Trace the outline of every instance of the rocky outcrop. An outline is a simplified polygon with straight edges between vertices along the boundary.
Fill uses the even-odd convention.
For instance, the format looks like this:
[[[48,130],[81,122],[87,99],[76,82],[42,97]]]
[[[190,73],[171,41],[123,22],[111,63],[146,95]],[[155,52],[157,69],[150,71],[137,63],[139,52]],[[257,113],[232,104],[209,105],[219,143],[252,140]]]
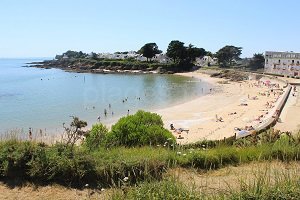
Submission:
[[[37,62],[29,63],[29,67],[35,67],[48,69],[51,68],[56,68],[61,69],[67,71],[78,72],[78,73],[82,72],[99,73],[155,73],[168,74],[172,74],[179,71],[179,67],[173,64],[152,63],[138,62],[131,62],[122,60],[118,61],[112,60],[104,60],[82,59],[62,59],[58,60],[48,60],[41,62]]]

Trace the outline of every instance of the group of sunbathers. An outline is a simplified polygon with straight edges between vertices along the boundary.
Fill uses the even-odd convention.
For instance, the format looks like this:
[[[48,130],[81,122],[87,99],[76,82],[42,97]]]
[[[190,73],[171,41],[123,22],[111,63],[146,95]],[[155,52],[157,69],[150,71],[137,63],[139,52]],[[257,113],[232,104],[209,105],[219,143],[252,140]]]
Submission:
[[[176,139],[183,139],[183,137],[181,135],[183,131],[187,133],[188,135],[189,129],[179,128],[176,129],[173,124],[170,124],[170,130],[173,130],[173,132],[179,134],[179,137]]]

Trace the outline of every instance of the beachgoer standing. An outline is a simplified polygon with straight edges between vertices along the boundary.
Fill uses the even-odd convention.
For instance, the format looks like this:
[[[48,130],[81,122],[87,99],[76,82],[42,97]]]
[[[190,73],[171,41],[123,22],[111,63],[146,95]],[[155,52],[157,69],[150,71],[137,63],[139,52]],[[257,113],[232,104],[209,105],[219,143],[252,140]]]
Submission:
[[[30,126],[29,131],[29,139],[32,140],[32,130]]]

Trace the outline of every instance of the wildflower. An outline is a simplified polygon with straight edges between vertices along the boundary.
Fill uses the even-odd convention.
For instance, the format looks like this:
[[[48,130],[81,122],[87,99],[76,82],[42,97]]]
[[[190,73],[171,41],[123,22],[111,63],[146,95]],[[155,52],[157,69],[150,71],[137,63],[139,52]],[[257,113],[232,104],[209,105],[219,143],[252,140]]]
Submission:
[[[181,152],[177,152],[178,155],[181,155]]]
[[[127,182],[129,178],[128,177],[124,177],[123,180],[125,182]]]
[[[184,156],[186,156],[186,154],[181,154]]]

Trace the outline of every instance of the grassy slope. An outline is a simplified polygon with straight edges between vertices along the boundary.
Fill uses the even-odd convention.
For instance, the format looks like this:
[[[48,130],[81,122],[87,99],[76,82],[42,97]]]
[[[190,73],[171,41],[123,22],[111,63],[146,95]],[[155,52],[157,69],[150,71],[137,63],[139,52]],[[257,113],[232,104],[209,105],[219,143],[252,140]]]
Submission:
[[[201,199],[248,199],[252,198],[261,199],[270,199],[273,197],[284,199],[292,199],[291,197],[298,197],[300,191],[299,182],[300,162],[285,163],[278,161],[266,162],[257,162],[245,164],[236,167],[230,166],[217,170],[207,171],[209,172],[198,171],[194,169],[176,168],[168,170],[168,173],[164,175],[164,179],[160,181],[143,182],[136,187],[131,187],[123,186],[122,189],[106,189],[101,191],[101,189],[75,189],[56,185],[38,186],[30,184],[21,186],[9,187],[6,184],[0,183],[0,199],[56,199],[145,199]]]

